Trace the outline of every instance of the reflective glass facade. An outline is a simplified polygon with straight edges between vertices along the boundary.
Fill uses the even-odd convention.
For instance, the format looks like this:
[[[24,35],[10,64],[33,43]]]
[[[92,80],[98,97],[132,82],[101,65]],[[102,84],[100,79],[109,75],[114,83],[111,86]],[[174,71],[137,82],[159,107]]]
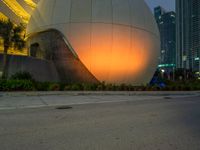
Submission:
[[[22,23],[26,25],[28,22],[30,18],[30,16],[32,12],[36,7],[36,3],[40,0],[0,0],[0,20],[4,20],[5,21],[9,19],[16,24]],[[19,51],[13,48],[11,48],[8,50],[8,54],[23,55],[27,55],[27,51],[25,50]],[[0,53],[3,53],[3,40],[0,36]]]
[[[177,67],[180,68],[191,69],[194,71],[199,71],[200,69],[200,62],[199,64],[200,58],[200,9],[200,1],[198,0],[176,0],[177,24],[176,28],[177,30]]]
[[[161,44],[160,53],[160,62],[159,60],[160,65],[171,64],[176,64],[176,22],[176,16],[175,12],[171,11],[169,12],[165,11],[162,7],[159,6],[154,9],[154,14],[160,33]]]
[[[8,18],[15,22],[16,23],[28,23],[30,16],[32,12],[36,7],[36,2],[37,4],[38,0],[1,0],[0,3],[0,19],[3,19]]]

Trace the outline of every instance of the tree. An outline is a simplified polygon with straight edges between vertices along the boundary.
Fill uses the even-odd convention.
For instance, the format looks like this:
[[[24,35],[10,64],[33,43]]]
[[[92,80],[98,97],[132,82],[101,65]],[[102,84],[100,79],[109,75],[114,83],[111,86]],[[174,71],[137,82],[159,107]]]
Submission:
[[[10,20],[4,21],[0,20],[0,36],[1,38],[2,36],[4,49],[3,54],[3,73],[2,77],[3,79],[7,79],[8,73],[8,49],[12,47],[13,47],[18,50],[22,50],[24,48],[25,44],[24,37],[23,38],[22,34],[24,30],[24,26],[22,24],[18,25],[14,25]]]

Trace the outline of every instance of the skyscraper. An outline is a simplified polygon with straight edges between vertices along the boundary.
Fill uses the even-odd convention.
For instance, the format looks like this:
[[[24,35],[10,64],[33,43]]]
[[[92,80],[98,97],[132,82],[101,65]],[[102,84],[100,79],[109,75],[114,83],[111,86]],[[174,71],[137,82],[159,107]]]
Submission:
[[[159,21],[159,19],[165,12],[166,14],[166,10],[160,6],[156,7],[154,9],[154,14],[157,24]]]
[[[17,23],[28,23],[28,21],[30,17],[30,15],[36,6],[36,3],[40,0],[1,0],[0,3],[0,19],[4,19],[4,20],[8,18],[14,22]]]
[[[0,20],[7,20],[9,19],[16,24],[22,23],[27,24],[30,18],[30,16],[32,12],[36,6],[36,3],[40,0],[0,0]],[[27,55],[27,51],[26,50],[20,51],[17,50],[12,47],[8,49],[8,54],[12,54]],[[3,44],[3,40],[1,36],[0,38],[0,53],[3,53],[3,48],[4,50]]]
[[[162,7],[159,6],[154,9],[154,14],[160,33],[161,44],[160,51],[160,66],[165,67],[174,67],[176,62],[176,35],[175,28],[176,30],[175,19],[175,12],[171,11],[169,12],[165,11]]]
[[[177,50],[177,68],[191,69],[191,70],[195,71],[199,71],[200,67],[200,17],[200,0],[176,0],[176,6],[177,18],[176,22],[177,22],[176,28]]]

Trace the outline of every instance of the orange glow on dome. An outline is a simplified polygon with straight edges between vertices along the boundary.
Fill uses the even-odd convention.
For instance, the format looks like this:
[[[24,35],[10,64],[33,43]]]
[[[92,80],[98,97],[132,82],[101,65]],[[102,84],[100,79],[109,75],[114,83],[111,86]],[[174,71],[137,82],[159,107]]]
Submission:
[[[152,55],[149,52],[151,48],[149,37],[145,38],[146,35],[145,32],[138,31],[138,34],[132,34],[131,30],[137,30],[130,27],[124,27],[116,25],[111,29],[112,25],[102,25],[100,26],[93,26],[93,30],[92,34],[87,34],[92,32],[87,32],[88,29],[83,30],[80,32],[78,32],[79,36],[79,41],[76,40],[76,34],[73,32],[75,35],[73,39],[72,35],[69,40],[78,55],[80,59],[83,63],[94,76],[100,81],[105,81],[109,83],[121,82],[122,83],[127,81],[131,79],[134,80],[140,76],[140,72],[143,72],[147,67],[150,55]]]

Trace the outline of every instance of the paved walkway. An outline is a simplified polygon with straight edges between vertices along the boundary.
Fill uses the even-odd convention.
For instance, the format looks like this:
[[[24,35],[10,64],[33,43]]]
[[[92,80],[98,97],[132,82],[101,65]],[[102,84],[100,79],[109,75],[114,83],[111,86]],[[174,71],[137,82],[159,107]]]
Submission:
[[[167,99],[175,97],[181,97],[196,96],[200,95],[200,91],[182,92],[162,92],[158,91],[154,92],[105,92],[107,91],[99,92],[90,92],[82,91],[74,92],[70,91],[72,92],[0,92],[0,109],[13,109],[26,108],[43,107],[50,106],[71,105],[81,104],[96,103],[116,102],[125,101],[132,101],[158,99]]]

